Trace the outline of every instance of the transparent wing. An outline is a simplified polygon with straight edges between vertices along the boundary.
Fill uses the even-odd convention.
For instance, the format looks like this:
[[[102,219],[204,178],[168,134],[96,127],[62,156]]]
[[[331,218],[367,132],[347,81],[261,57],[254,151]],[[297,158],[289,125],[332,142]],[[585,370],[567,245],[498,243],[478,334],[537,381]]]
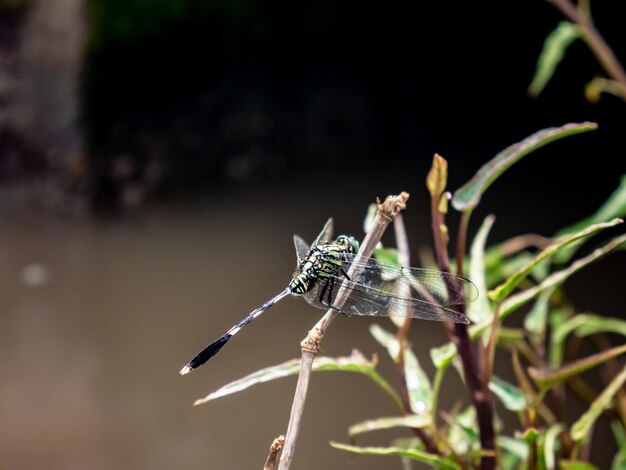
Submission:
[[[310,250],[311,247],[315,247],[316,245],[330,242],[333,232],[333,219],[329,218],[325,224],[322,230],[318,236],[310,247],[303,238],[298,235],[294,235],[294,242],[297,258],[297,266],[299,266],[303,260]]]
[[[330,243],[333,233],[333,219],[329,218],[325,224],[322,230],[318,236],[312,244],[311,247],[315,247],[319,244]]]
[[[299,266],[310,249],[309,245],[298,235],[294,235],[294,244],[296,252],[297,258],[297,265]]]
[[[331,287],[322,292],[323,286],[318,289],[318,301],[336,308],[333,304],[342,282],[352,291],[343,306],[337,309],[348,316],[357,315],[388,316],[392,314],[402,317],[406,316],[419,319],[468,323],[470,319],[453,307],[475,300],[478,296],[478,289],[467,279],[454,274],[418,268],[400,267],[383,263],[371,257],[359,263],[360,274],[348,281],[340,271],[328,282]],[[346,259],[345,272],[353,262],[353,255],[348,255]]]

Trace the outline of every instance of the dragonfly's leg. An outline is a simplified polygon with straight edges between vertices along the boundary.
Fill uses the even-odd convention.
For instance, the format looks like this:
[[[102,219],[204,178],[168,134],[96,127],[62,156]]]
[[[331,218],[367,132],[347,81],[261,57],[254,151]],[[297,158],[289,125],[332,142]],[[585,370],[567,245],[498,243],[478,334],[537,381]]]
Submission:
[[[347,273],[343,268],[340,268],[340,271],[343,276],[349,281],[351,280],[350,276]]]
[[[323,287],[320,289],[319,300],[319,301],[321,304],[329,306],[328,303],[324,302],[324,300],[325,294],[328,289],[329,282],[324,283]]]

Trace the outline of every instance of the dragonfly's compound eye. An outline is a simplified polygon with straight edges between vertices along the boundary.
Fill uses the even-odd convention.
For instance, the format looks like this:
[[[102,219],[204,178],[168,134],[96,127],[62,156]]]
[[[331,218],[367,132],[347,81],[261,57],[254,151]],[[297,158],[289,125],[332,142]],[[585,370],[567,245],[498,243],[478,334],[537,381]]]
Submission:
[[[337,238],[336,243],[344,249],[349,253],[353,253],[354,254],[358,252],[359,248],[359,243],[354,237],[342,235]]]

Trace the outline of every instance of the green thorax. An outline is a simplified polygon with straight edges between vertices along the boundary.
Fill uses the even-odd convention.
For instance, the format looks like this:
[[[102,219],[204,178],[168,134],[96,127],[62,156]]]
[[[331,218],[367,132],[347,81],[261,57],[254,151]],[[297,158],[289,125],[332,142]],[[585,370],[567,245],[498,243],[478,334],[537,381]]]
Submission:
[[[298,267],[299,274],[295,275],[289,285],[289,289],[293,295],[302,295],[308,292],[314,285],[317,280],[328,281],[332,276],[336,276],[341,267],[348,261],[348,254],[357,254],[359,247],[358,242],[352,237],[341,235],[333,243],[320,244],[311,248]]]

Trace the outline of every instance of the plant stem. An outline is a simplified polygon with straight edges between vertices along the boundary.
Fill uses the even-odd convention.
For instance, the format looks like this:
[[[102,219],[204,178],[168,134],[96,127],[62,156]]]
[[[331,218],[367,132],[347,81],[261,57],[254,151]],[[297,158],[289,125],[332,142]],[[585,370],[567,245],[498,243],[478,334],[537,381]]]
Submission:
[[[396,338],[400,346],[398,356],[395,361],[396,365],[396,372],[398,376],[400,385],[400,396],[401,394],[405,415],[412,412],[405,370],[404,355],[407,345],[407,338],[411,323],[411,317],[406,317],[393,322],[398,326]],[[402,214],[398,214],[393,221],[396,244],[398,251],[398,261],[403,266],[410,266],[410,252],[408,239],[403,221]],[[431,453],[435,454],[439,454],[438,448],[432,438],[424,429],[418,428],[411,428],[412,432],[422,441],[426,450]]]
[[[464,276],[464,263],[466,244],[469,221],[472,212],[470,208],[469,210],[462,211],[461,218],[458,233],[456,251],[456,256],[457,272],[460,276]]]
[[[563,15],[579,27],[588,45],[609,76],[618,83],[620,84],[622,89],[626,89],[626,73],[612,50],[596,28],[586,9],[579,9],[569,0],[547,0],[563,13]],[[626,95],[620,94],[621,98],[626,102]]]
[[[291,411],[284,447],[279,464],[279,470],[289,470],[292,462],[298,435],[312,369],[313,360],[319,349],[319,345],[325,332],[337,315],[337,310],[329,309],[301,343],[302,351],[301,366]],[[369,231],[365,237],[358,253],[348,272],[349,278],[355,278],[358,274],[359,261],[370,256],[383,234],[388,225],[399,212],[405,208],[409,193],[403,192],[397,196],[388,196],[383,204],[378,200],[378,213]],[[335,299],[336,308],[340,308],[351,293],[345,282],[340,288]]]
[[[470,393],[470,397],[475,408],[477,416],[482,450],[486,451],[481,460],[481,469],[486,470],[496,469],[495,446],[495,437],[493,425],[493,405],[489,389],[480,379],[480,372],[472,349],[472,345],[466,324],[456,323],[451,328],[449,324],[446,325],[449,334],[456,347],[462,363],[465,377]],[[441,197],[446,197],[442,189],[438,192],[431,190],[431,214],[436,258],[440,270],[444,272],[450,272],[450,262],[446,246],[447,240],[447,231],[443,212],[441,210]],[[463,230],[467,229],[467,221],[459,226]],[[466,233],[460,233],[459,238],[465,239]],[[436,159],[442,157],[436,156],[433,166],[435,169]],[[464,314],[464,305],[459,310]],[[457,255],[457,259],[462,259],[462,255]],[[462,262],[458,264],[462,268]]]

